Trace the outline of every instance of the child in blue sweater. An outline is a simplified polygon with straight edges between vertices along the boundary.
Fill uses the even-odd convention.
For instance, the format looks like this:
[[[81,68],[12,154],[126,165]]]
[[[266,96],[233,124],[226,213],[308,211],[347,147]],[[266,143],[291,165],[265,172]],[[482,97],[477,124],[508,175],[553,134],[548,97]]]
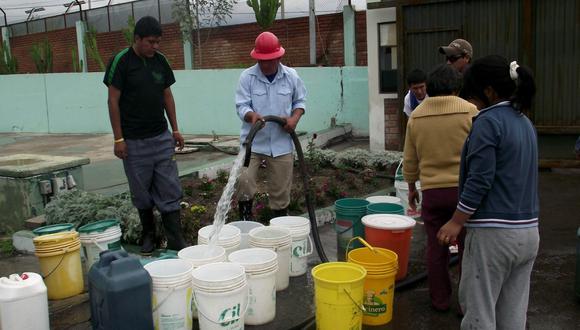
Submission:
[[[450,221],[441,228],[437,235],[439,242],[446,245],[455,241],[462,228],[466,227],[466,234],[459,293],[459,302],[465,314],[460,329],[525,329],[531,272],[539,246],[538,221],[539,210],[538,191],[538,162],[537,137],[533,124],[522,112],[530,109],[535,90],[535,84],[530,70],[499,56],[487,56],[474,62],[464,76],[464,90],[480,110],[473,123],[472,130],[466,140],[461,157],[459,187],[459,201],[455,212]]]

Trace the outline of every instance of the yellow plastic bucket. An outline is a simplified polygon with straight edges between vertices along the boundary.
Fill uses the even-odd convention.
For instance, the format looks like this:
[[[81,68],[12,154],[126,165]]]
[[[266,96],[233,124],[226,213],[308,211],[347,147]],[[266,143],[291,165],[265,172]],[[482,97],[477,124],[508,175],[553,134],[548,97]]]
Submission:
[[[316,324],[318,330],[353,330],[362,329],[362,318],[364,309],[362,305],[363,297],[363,285],[367,272],[363,267],[352,263],[340,262],[331,262],[318,265],[312,269],[312,275],[314,279],[315,285]]]
[[[372,247],[365,241],[361,238],[352,238],[359,239],[366,247],[355,249],[347,253],[347,261],[362,266],[368,271],[364,283],[364,297],[363,304],[365,308],[365,312],[362,321],[364,325],[374,326],[388,324],[392,319],[394,295],[394,287],[398,266],[398,258],[396,253],[387,249]]]
[[[81,266],[80,249],[81,245],[78,234],[75,230],[70,232],[62,232],[40,236],[33,239],[35,247],[35,254],[39,260],[42,276],[47,288],[48,299],[61,299],[70,297],[82,293],[84,288],[83,274]]]

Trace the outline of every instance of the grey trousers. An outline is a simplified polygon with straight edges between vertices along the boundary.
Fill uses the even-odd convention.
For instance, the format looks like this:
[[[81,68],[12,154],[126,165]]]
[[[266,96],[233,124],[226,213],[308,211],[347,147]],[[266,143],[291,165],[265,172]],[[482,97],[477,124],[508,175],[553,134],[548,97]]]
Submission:
[[[525,329],[528,303],[531,271],[536,257],[539,245],[538,227],[517,229],[491,228],[467,228],[462,265],[462,273],[459,288],[459,302],[465,314],[461,324],[461,329],[481,329],[516,330]]]
[[[124,169],[128,180],[133,204],[138,209],[149,209],[156,206],[160,213],[166,213],[179,210],[182,193],[174,150],[175,146],[175,142],[169,130],[157,136],[144,139],[129,139],[125,140],[127,145],[128,157],[123,160]]]

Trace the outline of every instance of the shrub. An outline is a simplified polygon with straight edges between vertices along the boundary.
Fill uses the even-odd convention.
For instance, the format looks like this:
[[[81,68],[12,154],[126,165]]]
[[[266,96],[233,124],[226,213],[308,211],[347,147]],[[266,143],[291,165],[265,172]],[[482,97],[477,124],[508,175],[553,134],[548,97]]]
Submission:
[[[140,241],[141,233],[141,226],[137,210],[132,204],[128,193],[110,197],[98,194],[85,192],[78,190],[71,190],[58,195],[46,206],[45,213],[47,224],[68,223],[74,224],[75,228],[97,221],[107,219],[119,219],[123,234],[122,238],[126,242],[135,244]]]
[[[350,149],[337,154],[335,161],[335,165],[342,165],[353,168],[358,169],[362,169],[366,167],[368,162],[369,151],[362,149],[355,148],[357,149]]]
[[[374,168],[378,170],[388,170],[394,164],[398,164],[402,157],[402,152],[385,150],[383,151],[378,151],[370,153],[368,161],[370,165]]]

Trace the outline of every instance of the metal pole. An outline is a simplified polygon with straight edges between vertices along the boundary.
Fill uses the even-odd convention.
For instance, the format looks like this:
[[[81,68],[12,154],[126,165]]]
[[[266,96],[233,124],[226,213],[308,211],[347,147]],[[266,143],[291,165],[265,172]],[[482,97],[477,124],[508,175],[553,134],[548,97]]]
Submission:
[[[8,27],[6,26],[8,26],[7,23],[7,16],[5,12],[2,8],[0,8],[0,12],[1,10],[4,16],[4,26]]]
[[[285,9],[284,0],[281,0],[281,7],[280,5],[281,13],[281,18],[282,20],[285,19]]]
[[[310,52],[310,64],[315,66],[316,62],[316,27],[315,4],[315,0],[309,0],[309,30]]]
[[[83,21],[83,17],[82,6],[80,2],[78,1],[80,0],[74,0],[77,4],[79,7],[80,16],[80,20]]]

